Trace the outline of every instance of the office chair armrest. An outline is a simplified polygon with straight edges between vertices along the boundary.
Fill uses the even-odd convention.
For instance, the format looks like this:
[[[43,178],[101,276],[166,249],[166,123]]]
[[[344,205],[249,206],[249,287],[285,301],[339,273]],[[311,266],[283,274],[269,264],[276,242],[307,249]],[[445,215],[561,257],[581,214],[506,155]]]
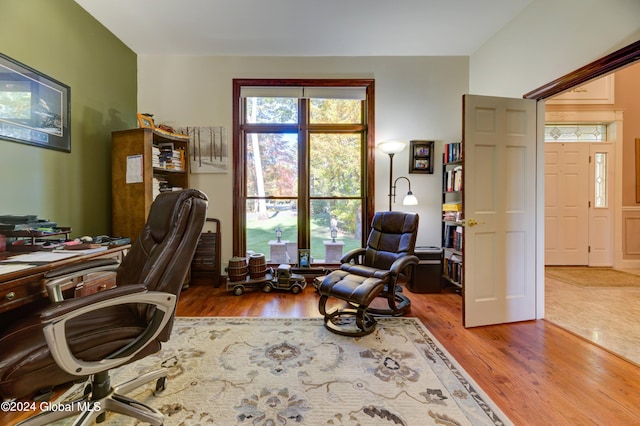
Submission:
[[[142,284],[111,288],[107,291],[98,292],[84,297],[61,301],[45,309],[41,313],[40,318],[42,322],[49,322],[54,321],[61,317],[77,310],[92,306],[98,303],[111,300],[112,299],[132,294],[143,293],[147,291],[146,287]],[[95,309],[88,309],[89,312]]]
[[[160,334],[171,318],[177,304],[177,297],[169,293],[148,291],[141,285],[116,288],[77,299],[70,300],[43,312],[41,319],[46,324],[43,329],[48,346],[54,359],[60,368],[69,373],[78,376],[86,376],[117,367],[126,363]],[[140,303],[153,305],[156,307],[154,315],[146,330],[142,333],[132,342],[101,360],[89,362],[78,359],[73,355],[66,338],[66,322],[92,311],[112,306],[132,303]],[[73,305],[77,309],[70,309]]]
[[[355,263],[361,263],[361,259],[360,258],[366,253],[366,249],[364,248],[355,248],[345,253],[342,257],[340,261],[340,263],[349,263],[353,261]]]
[[[390,268],[391,273],[397,276],[403,272],[406,268],[413,265],[417,265],[419,262],[419,258],[413,254],[408,256],[404,256],[399,258],[394,261]]]
[[[116,259],[93,259],[85,262],[66,266],[51,270],[44,275],[45,280],[47,280],[45,285],[49,298],[51,302],[58,302],[64,300],[62,293],[62,285],[66,283],[71,279],[97,272],[115,272],[121,263]]]

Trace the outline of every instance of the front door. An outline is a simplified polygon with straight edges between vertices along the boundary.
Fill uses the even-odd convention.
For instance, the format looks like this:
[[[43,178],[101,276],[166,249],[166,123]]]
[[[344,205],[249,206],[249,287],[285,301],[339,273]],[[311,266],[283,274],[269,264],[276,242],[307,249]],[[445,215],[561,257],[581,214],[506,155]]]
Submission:
[[[589,149],[591,144],[578,142],[564,143],[551,142],[545,144],[545,265],[589,265]]]
[[[464,95],[463,100],[464,109],[463,130],[463,165],[464,185],[463,206],[466,225],[464,230],[463,325],[469,327],[535,319],[536,311],[536,173],[537,109],[535,100],[515,99],[470,95]]]

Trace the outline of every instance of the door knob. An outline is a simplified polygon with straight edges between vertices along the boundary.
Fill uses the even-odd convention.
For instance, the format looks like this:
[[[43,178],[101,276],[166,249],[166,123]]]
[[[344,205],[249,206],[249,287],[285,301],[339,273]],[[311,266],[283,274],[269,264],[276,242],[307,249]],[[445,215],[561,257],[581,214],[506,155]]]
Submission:
[[[463,219],[461,222],[462,226],[464,226],[473,227],[477,225],[483,224],[486,222],[480,221],[480,222],[474,219],[470,218],[471,219]]]

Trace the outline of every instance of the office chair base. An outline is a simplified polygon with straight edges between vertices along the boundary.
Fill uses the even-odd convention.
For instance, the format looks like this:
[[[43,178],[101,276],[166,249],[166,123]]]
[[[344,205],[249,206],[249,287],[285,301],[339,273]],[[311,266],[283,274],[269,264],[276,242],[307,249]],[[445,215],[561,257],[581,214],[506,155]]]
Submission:
[[[72,425],[77,426],[89,426],[104,420],[104,415],[108,412],[112,412],[135,418],[150,425],[163,426],[163,416],[161,412],[145,404],[123,395],[130,392],[151,381],[156,381],[156,387],[154,393],[164,390],[166,378],[168,374],[168,369],[161,369],[147,373],[132,380],[111,388],[107,394],[101,398],[93,399],[90,392],[82,398],[65,404],[65,410],[42,412],[17,424],[16,426],[44,426],[56,421],[75,416],[78,416]]]

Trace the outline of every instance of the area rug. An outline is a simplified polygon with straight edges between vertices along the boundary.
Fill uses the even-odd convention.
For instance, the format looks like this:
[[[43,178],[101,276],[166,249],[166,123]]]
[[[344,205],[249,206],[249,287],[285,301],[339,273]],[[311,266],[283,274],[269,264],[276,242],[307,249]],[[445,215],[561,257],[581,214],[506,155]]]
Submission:
[[[640,276],[610,268],[590,267],[545,267],[545,276],[573,285],[584,287],[640,287]]]
[[[380,320],[374,333],[360,338],[338,336],[326,330],[321,318],[280,319],[270,318],[216,318],[177,318],[171,339],[159,353],[115,371],[112,383],[119,383],[161,366],[171,368],[166,390],[154,396],[151,385],[130,396],[163,411],[166,425],[384,425],[503,425],[511,423],[416,318],[392,318]],[[105,425],[131,425],[137,423],[120,415],[110,414]],[[71,400],[83,392],[80,385],[62,397]]]

